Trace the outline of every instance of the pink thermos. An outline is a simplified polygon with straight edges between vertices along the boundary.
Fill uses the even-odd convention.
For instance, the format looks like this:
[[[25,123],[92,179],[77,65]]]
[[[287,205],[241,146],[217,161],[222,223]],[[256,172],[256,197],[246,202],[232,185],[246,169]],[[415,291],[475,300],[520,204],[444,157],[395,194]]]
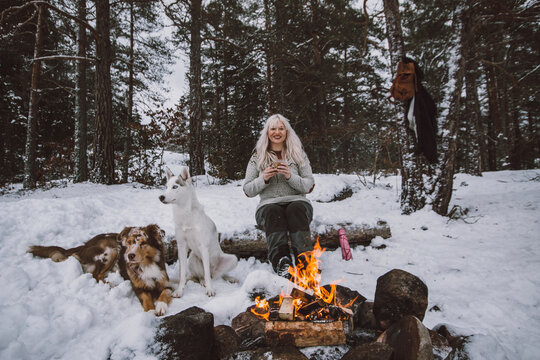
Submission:
[[[338,231],[341,250],[343,259],[348,261],[352,259],[352,255],[348,239],[346,232],[344,228],[340,228]]]

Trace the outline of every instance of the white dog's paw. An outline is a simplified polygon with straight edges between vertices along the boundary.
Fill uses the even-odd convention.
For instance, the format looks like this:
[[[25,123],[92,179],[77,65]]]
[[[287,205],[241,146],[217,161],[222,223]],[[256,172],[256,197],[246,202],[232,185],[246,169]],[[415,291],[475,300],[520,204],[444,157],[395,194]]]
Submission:
[[[173,297],[178,298],[182,297],[183,293],[183,288],[179,288],[175,290],[172,294]]]
[[[157,301],[155,305],[155,315],[158,316],[162,316],[166,313],[168,306],[165,302],[159,301]]]
[[[216,292],[211,288],[206,288],[206,295],[210,297],[211,297],[215,296]]]
[[[239,281],[239,280],[233,277],[227,275],[223,275],[222,278],[226,281],[230,283],[238,283]]]

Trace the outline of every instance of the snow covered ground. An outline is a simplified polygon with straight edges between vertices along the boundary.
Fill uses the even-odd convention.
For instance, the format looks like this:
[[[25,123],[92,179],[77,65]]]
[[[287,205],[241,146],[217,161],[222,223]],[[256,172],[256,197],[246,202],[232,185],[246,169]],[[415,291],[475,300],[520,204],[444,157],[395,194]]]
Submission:
[[[316,187],[310,197],[314,207],[313,231],[322,230],[326,224],[347,223],[353,224],[372,223],[382,218],[389,223],[393,236],[388,239],[375,238],[370,247],[353,248],[353,261],[343,261],[339,250],[325,252],[321,259],[323,283],[343,278],[341,284],[356,290],[373,301],[377,278],[392,269],[399,268],[419,276],[429,287],[429,309],[436,305],[441,311],[427,311],[424,323],[429,328],[444,323],[461,335],[474,335],[468,349],[473,359],[537,359],[540,352],[540,197],[540,170],[486,172],[482,178],[457,174],[452,204],[470,209],[465,220],[449,220],[426,209],[408,216],[401,215],[398,200],[399,178],[387,177],[365,187],[356,175],[315,175]],[[144,313],[128,282],[115,273],[109,278],[116,286],[97,284],[89,274],[83,274],[79,263],[73,258],[61,263],[35,258],[25,252],[30,245],[77,246],[99,233],[121,231],[124,226],[137,226],[157,223],[169,234],[173,233],[171,209],[157,200],[161,190],[134,184],[108,186],[85,183],[25,193],[13,191],[0,197],[0,359],[154,359],[147,349],[151,345],[158,320],[151,313]],[[214,313],[215,325],[230,324],[232,318],[253,304],[248,295],[254,288],[265,288],[270,294],[278,294],[289,282],[274,275],[269,264],[251,259],[241,261],[232,275],[241,280],[237,285],[219,281],[215,283],[216,297],[208,298],[200,284],[188,283],[184,297],[172,301],[168,315],[195,305]],[[230,235],[255,232],[254,209],[259,199],[249,199],[242,193],[241,182],[219,185],[210,178],[198,178],[197,191],[201,202],[221,233]],[[324,203],[346,186],[354,190],[353,197],[337,202]],[[172,280],[178,278],[178,268],[176,263],[167,269]],[[173,170],[178,169],[179,161],[169,158],[168,162]],[[374,248],[381,244],[387,245],[382,251]]]

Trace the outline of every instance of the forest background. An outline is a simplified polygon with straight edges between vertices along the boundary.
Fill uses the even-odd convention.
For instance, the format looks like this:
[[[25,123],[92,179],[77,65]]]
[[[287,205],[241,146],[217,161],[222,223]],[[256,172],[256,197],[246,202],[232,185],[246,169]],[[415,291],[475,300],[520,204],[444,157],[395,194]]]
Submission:
[[[225,181],[243,178],[245,168],[265,119],[272,113],[285,114],[301,138],[315,173],[355,173],[373,182],[386,173],[401,173],[401,210],[407,214],[430,204],[439,214],[446,215],[455,171],[481,176],[482,171],[538,168],[540,164],[539,96],[540,4],[527,0],[386,0],[382,1],[314,0],[183,0],[167,1],[117,0],[37,1],[5,0],[0,5],[0,185],[5,191],[12,183],[23,182],[25,188],[46,187],[68,181],[105,183],[138,182],[155,187],[163,182],[160,161],[165,150],[189,154],[191,175],[209,174]],[[415,150],[417,141],[407,125],[404,105],[387,99],[397,63],[403,55],[416,60],[425,75],[422,83],[437,103],[438,161],[430,164]],[[188,70],[185,92],[169,108],[166,87],[177,52],[186,54]]]

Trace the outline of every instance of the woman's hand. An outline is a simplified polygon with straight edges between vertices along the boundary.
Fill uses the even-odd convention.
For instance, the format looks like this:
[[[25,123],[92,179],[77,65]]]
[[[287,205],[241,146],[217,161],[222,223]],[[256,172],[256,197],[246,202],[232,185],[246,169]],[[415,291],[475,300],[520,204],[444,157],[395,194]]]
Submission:
[[[285,162],[280,162],[277,168],[277,172],[278,172],[284,175],[285,179],[289,180],[291,176],[291,174],[290,170],[288,166]]]
[[[270,178],[274,176],[278,173],[278,169],[273,167],[274,166],[270,166],[266,168],[263,173],[263,177],[265,182],[268,182]]]

